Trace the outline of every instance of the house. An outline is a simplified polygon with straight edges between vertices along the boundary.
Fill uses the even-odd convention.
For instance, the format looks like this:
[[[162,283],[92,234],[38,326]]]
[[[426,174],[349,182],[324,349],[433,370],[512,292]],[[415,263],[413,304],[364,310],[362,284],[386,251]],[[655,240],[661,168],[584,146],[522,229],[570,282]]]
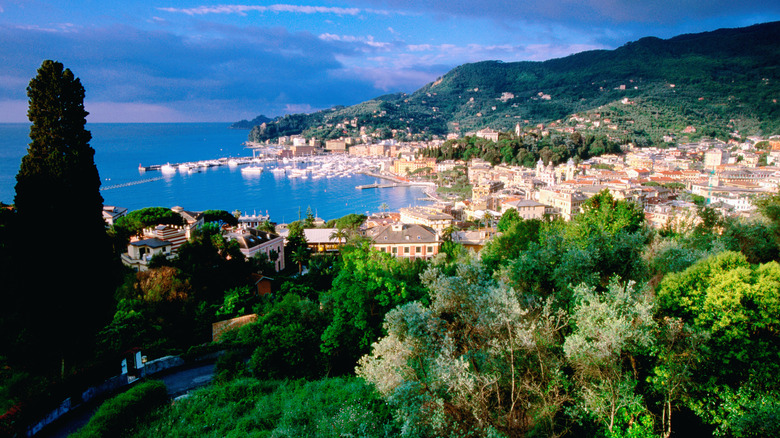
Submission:
[[[130,242],[128,245],[128,252],[121,255],[121,259],[123,264],[132,268],[139,272],[148,270],[148,264],[155,255],[162,254],[167,258],[171,258],[173,253],[172,249],[173,243],[154,237],[146,239]]]
[[[336,140],[326,140],[325,145],[325,149],[333,153],[347,153],[346,141],[343,139],[338,139]]]
[[[630,168],[625,171],[627,176],[630,178],[647,178],[651,175],[651,171],[645,168]]]
[[[372,247],[382,252],[386,252],[398,258],[418,259],[416,258],[429,259],[438,254],[442,243],[436,231],[429,227],[423,225],[398,223],[374,228],[367,230],[367,235],[373,242]]]
[[[482,138],[493,141],[494,142],[498,142],[499,136],[499,132],[492,129],[488,127],[480,130],[476,132],[476,137]]]
[[[346,237],[337,238],[333,235],[339,230],[336,228],[313,228],[311,229],[304,229],[304,236],[307,242],[309,248],[313,254],[329,252],[337,252],[342,245],[346,243]]]
[[[245,257],[250,258],[261,254],[265,254],[269,260],[273,262],[276,272],[282,271],[285,267],[284,238],[278,235],[250,228],[240,228],[227,233],[223,236],[229,240],[234,240],[238,243],[240,250]],[[275,261],[274,256],[273,252],[275,252]]]
[[[143,229],[143,237],[148,239],[155,238],[170,242],[172,246],[171,249],[172,252],[177,252],[180,246],[188,240],[186,227],[167,225],[157,225],[159,226]]]
[[[421,158],[416,160],[397,160],[393,162],[393,173],[397,175],[404,176],[420,172],[424,170],[428,173],[435,173],[436,169],[436,158]]]
[[[552,207],[552,211],[556,214],[560,214],[564,220],[571,220],[572,217],[580,213],[582,204],[589,198],[580,191],[559,187],[547,187],[539,190],[539,197],[538,201],[543,204]]]
[[[203,213],[199,212],[193,212],[184,210],[181,206],[175,206],[170,209],[179,214],[184,219],[185,225],[185,232],[187,239],[190,239],[194,230],[201,228],[204,224],[204,217]]]
[[[474,230],[467,230],[457,231],[452,234],[452,241],[461,244],[467,249],[479,252],[485,245],[495,234],[495,228],[484,228],[486,229]]]
[[[112,206],[104,206],[102,214],[104,220],[108,226],[113,226],[116,220],[128,214],[128,209],[120,207]]]
[[[426,226],[431,228],[440,234],[448,227],[452,225],[455,219],[450,215],[427,207],[409,207],[409,208],[400,208],[400,222],[410,224],[417,224]]]
[[[548,210],[548,207],[541,203],[533,200],[515,200],[502,203],[503,210],[510,209],[514,209],[518,212],[519,216],[525,220],[532,219],[542,219]]]
[[[254,285],[257,295],[261,296],[273,293],[272,288],[273,279],[259,274],[252,274],[252,278],[254,281]]]

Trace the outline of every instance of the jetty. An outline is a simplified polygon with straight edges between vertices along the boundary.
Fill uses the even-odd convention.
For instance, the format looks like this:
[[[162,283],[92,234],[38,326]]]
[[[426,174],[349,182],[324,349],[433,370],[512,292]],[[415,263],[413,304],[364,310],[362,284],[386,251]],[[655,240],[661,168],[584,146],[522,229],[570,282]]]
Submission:
[[[356,186],[356,189],[360,189],[361,190],[365,189],[378,188],[383,188],[402,187],[406,187],[410,186],[410,184],[402,183],[395,183],[385,184],[373,183],[375,184],[360,185]]]
[[[100,191],[104,191],[119,188],[131,186],[146,183],[152,182],[164,179],[164,177],[157,177],[155,178],[151,178],[118,184],[105,186],[101,186]]]

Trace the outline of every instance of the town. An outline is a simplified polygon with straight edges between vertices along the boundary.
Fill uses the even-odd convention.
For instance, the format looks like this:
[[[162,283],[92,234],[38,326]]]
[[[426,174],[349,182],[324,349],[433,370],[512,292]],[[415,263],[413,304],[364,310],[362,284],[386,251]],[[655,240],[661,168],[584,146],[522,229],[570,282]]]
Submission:
[[[616,199],[634,202],[641,206],[648,225],[656,229],[689,230],[701,221],[696,206],[705,207],[723,217],[751,217],[756,211],[752,201],[763,195],[776,192],[780,179],[780,137],[732,139],[727,142],[706,138],[690,143],[676,143],[669,137],[667,147],[636,147],[628,143],[620,154],[605,154],[577,162],[572,159],[556,166],[539,158],[534,168],[491,163],[478,158],[462,161],[425,158],[424,150],[442,146],[444,139],[425,142],[372,141],[370,137],[348,138],[324,141],[299,137],[280,137],[275,144],[247,143],[255,158],[240,163],[289,163],[304,162],[319,171],[314,178],[335,175],[334,161],[339,163],[338,172],[361,172],[389,180],[390,184],[376,184],[360,188],[391,188],[399,184],[425,184],[430,204],[389,211],[385,208],[369,216],[359,229],[361,235],[371,240],[374,248],[400,258],[429,259],[438,254],[442,242],[451,240],[477,252],[498,232],[495,225],[506,211],[515,210],[522,219],[571,219],[579,213],[584,202],[606,189]],[[122,262],[141,271],[155,253],[164,253],[173,258],[177,249],[202,223],[201,215],[176,207],[188,224],[184,227],[162,226],[149,228],[131,242]],[[276,252],[276,271],[285,270],[284,251],[287,224],[275,224],[275,233],[259,231],[255,228],[272,219],[268,215],[234,212],[238,219],[238,226],[225,231],[225,238],[238,241],[246,257]],[[316,217],[312,227],[304,230],[310,253],[336,252],[346,239],[334,228],[326,228],[324,220]],[[489,127],[466,135],[497,142],[501,133]],[[128,211],[120,207],[106,206],[103,215],[109,225]],[[545,136],[557,130],[566,134],[573,132],[572,128],[553,125],[534,127],[538,134]],[[580,129],[591,120],[575,119]],[[453,181],[460,181],[461,189],[452,191]],[[291,178],[306,174],[296,169]],[[522,134],[518,123],[514,135]],[[285,172],[279,164],[273,171]]]

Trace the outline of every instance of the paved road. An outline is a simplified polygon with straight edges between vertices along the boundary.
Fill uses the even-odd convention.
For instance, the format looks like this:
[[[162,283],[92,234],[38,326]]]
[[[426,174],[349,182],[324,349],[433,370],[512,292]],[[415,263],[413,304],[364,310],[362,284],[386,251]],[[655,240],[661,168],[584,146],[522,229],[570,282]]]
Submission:
[[[168,389],[168,393],[171,398],[179,396],[186,393],[190,390],[206,385],[211,381],[214,371],[214,364],[210,363],[192,367],[187,367],[164,372],[150,378],[163,381]],[[86,404],[70,412],[45,428],[34,437],[38,438],[64,438],[73,433],[86,424],[99,406],[100,402]]]

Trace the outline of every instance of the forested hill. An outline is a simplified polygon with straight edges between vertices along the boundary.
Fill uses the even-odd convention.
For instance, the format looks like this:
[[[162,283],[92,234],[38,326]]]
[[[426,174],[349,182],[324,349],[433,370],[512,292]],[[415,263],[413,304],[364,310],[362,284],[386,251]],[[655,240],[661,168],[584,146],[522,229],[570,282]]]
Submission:
[[[410,95],[401,93],[386,95],[354,106],[334,108],[310,114],[288,115],[252,129],[249,140],[262,141],[285,135],[298,135],[332,138],[359,134],[360,127],[369,134],[377,131],[377,138],[419,139],[454,132],[464,133],[485,127],[509,131],[517,124],[532,125],[560,120],[565,123],[569,115],[592,111],[605,112],[613,116],[612,134],[656,140],[667,134],[677,134],[692,125],[700,135],[723,137],[736,130],[743,135],[780,133],[780,21],[741,28],[683,35],[665,40],[648,36],[613,50],[594,50],[542,62],[514,62],[486,61],[462,65]]]

